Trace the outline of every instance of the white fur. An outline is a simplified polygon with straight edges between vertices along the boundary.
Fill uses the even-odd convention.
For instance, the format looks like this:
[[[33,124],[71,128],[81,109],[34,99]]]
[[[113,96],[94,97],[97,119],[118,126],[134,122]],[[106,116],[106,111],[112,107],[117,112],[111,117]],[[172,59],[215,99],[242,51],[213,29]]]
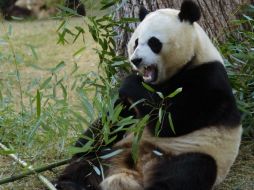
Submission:
[[[129,59],[142,58],[142,64],[145,65],[157,64],[158,70],[158,76],[160,76],[155,83],[159,83],[169,78],[187,63],[195,56],[194,64],[202,64],[211,61],[219,61],[223,64],[223,59],[218,51],[212,43],[207,35],[197,23],[191,24],[185,21],[181,22],[178,16],[179,11],[172,9],[161,9],[147,15],[143,21],[139,25],[133,34],[128,44],[128,49]],[[162,43],[162,49],[159,54],[155,54],[150,48],[147,43],[151,37],[157,37]],[[138,37],[139,44],[134,51],[135,41]],[[133,68],[137,70],[137,68],[131,63]]]
[[[240,124],[238,127],[232,128],[228,128],[224,126],[218,127],[219,126],[205,128],[201,130],[198,130],[188,134],[182,136],[176,137],[164,138],[154,137],[146,128],[143,134],[140,144],[144,142],[148,142],[163,151],[169,153],[169,155],[178,155],[183,153],[194,152],[205,153],[211,156],[215,159],[218,169],[216,179],[215,186],[222,182],[228,173],[229,170],[235,160],[238,153],[239,148],[241,139],[242,130],[242,126]],[[115,145],[118,147],[121,147],[131,143],[133,138],[133,134],[130,134],[124,139]]]
[[[126,173],[117,173],[119,174],[115,174],[108,177],[104,180],[103,180],[101,184],[100,183],[101,190],[143,190],[143,188],[137,181],[134,176]]]

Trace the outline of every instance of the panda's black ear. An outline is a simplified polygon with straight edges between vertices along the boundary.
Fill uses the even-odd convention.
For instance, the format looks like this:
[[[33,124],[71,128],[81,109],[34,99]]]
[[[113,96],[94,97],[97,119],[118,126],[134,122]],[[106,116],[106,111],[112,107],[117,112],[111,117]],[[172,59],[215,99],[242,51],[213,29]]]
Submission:
[[[149,14],[149,12],[145,7],[141,6],[139,12],[139,17],[140,21],[144,21],[142,20],[147,16],[145,15]]]
[[[198,6],[194,2],[189,0],[185,0],[182,4],[181,7],[179,15],[178,15],[181,21],[186,20],[184,21],[189,21],[192,25],[192,23],[199,20],[201,16],[200,10]]]

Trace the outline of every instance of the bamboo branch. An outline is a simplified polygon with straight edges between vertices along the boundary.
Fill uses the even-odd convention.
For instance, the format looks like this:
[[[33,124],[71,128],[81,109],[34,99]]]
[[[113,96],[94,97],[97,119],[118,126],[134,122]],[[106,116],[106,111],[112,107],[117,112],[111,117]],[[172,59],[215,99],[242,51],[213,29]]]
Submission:
[[[1,179],[0,180],[0,185],[11,182],[21,179],[30,175],[32,175],[36,173],[40,173],[46,171],[60,166],[68,163],[71,159],[64,159],[66,160],[62,160],[57,162],[52,163],[48,165],[35,168],[34,167],[34,171],[28,170],[30,171],[23,172],[19,174],[8,177]]]
[[[68,159],[53,163],[46,166],[39,167],[34,169],[32,165],[28,165],[25,161],[21,160],[17,155],[13,154],[9,154],[10,158],[11,157],[17,162],[24,167],[28,168],[29,171],[13,176],[2,179],[0,179],[0,185],[3,184],[15,181],[16,180],[23,178],[29,175],[36,174],[42,183],[51,190],[56,190],[56,189],[52,183],[46,178],[43,175],[39,174],[38,173],[54,168],[65,164],[69,162],[71,160],[69,159]],[[0,142],[0,146],[3,150],[7,151],[11,151],[6,146],[1,143]]]

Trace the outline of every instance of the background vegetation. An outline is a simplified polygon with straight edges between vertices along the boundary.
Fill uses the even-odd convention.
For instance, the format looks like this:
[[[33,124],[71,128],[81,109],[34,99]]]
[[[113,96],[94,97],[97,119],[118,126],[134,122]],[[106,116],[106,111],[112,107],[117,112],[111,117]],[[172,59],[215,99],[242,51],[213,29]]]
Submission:
[[[128,30],[126,24],[137,20],[125,18],[117,21],[113,20],[116,9],[112,7],[117,1],[89,1],[86,7],[90,12],[87,17],[79,17],[76,12],[60,5],[61,14],[56,15],[57,20],[45,21],[12,21],[11,23],[2,21],[0,27],[0,142],[9,147],[9,151],[0,150],[0,179],[22,172],[28,168],[22,168],[19,164],[8,157],[9,153],[14,153],[34,167],[44,165],[70,157],[72,153],[79,151],[86,151],[92,148],[91,144],[80,150],[74,149],[71,145],[81,134],[86,126],[98,117],[106,116],[105,125],[111,122],[116,123],[121,127],[130,122],[141,124],[129,118],[122,123],[113,107],[116,98],[115,91],[120,80],[116,74],[119,69],[128,71],[128,64],[124,58],[116,55],[114,50],[115,46],[114,38],[117,34],[115,29],[119,27]],[[243,12],[241,19],[231,22],[236,26],[234,31],[227,34],[226,44],[217,44],[225,58],[226,65],[238,104],[243,113],[244,139],[240,155],[227,181],[222,185],[221,189],[253,189],[254,185],[254,126],[254,19],[254,6],[248,6]],[[41,189],[42,185],[36,175],[16,182],[0,185],[0,189]],[[50,172],[42,173],[52,180],[58,172],[58,168]],[[103,136],[105,141],[111,142],[105,126]],[[105,116],[108,109],[112,114]],[[92,16],[99,13],[100,16]]]

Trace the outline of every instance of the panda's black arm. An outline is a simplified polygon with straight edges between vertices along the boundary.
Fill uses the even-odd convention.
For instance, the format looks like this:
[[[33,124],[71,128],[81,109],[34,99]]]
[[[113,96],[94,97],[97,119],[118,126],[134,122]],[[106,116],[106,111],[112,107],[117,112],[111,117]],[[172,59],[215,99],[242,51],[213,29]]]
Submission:
[[[119,104],[123,104],[123,109],[120,114],[121,117],[125,118],[131,116],[135,118],[139,118],[143,116],[151,111],[151,107],[142,105],[136,105],[135,108],[129,109],[131,105],[139,100],[143,99],[150,100],[152,99],[152,95],[148,90],[143,87],[142,83],[142,79],[141,77],[136,75],[137,74],[131,74],[124,79],[119,89],[119,97],[115,103],[115,107]],[[125,133],[123,130],[113,134],[116,136],[116,139],[109,144],[105,145],[102,141],[103,141],[102,137],[103,137],[102,133],[101,133],[103,126],[101,119],[98,119],[93,123],[91,125],[78,140],[75,145],[75,147],[81,147],[85,145],[89,140],[87,139],[93,139],[94,143],[93,142],[93,146],[97,147],[101,146],[102,147],[107,148],[112,146],[120,140],[122,139]],[[84,155],[84,153],[79,153],[74,156],[76,157],[80,157]],[[112,126],[109,130],[113,131],[118,127],[116,126]],[[112,138],[113,136],[108,137]]]
[[[123,82],[119,90],[119,97],[126,107],[124,111],[125,116],[133,115],[133,111],[135,113],[134,114],[137,118],[141,118],[146,115],[151,113],[151,112],[153,108],[150,104],[150,103],[159,102],[160,100],[158,95],[146,89],[143,85],[143,81],[142,77],[136,74],[132,74],[128,76],[127,76]],[[130,106],[134,103],[138,102],[140,100],[145,100],[145,103],[140,103],[136,105],[134,109],[130,110],[129,109]]]

